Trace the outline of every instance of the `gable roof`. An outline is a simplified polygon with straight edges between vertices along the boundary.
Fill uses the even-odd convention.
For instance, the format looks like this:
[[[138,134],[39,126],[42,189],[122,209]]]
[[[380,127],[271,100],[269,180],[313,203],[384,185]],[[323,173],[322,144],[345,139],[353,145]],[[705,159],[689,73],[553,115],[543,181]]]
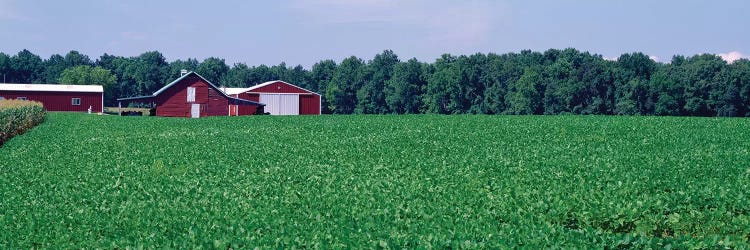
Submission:
[[[211,83],[203,77],[196,73],[192,71],[185,74],[180,77],[169,83],[152,94],[152,96],[156,96],[172,86],[176,84],[182,80],[193,74],[197,75],[199,77],[209,84],[211,86],[215,88],[217,87]]]
[[[246,92],[248,88],[222,88],[223,91],[228,95],[233,95],[242,93]]]
[[[233,97],[229,96],[223,91],[215,85],[194,71],[191,71],[186,74],[182,76],[171,82],[155,92],[150,96],[144,96],[124,98],[118,98],[117,101],[124,101],[142,99],[146,99],[153,98],[157,96],[174,85],[191,75],[194,75],[200,78],[224,97],[232,101],[239,103],[243,103],[261,106],[265,106],[265,104],[248,100]]]
[[[0,84],[0,90],[11,91],[32,91],[55,92],[90,92],[99,93],[103,92],[103,87],[100,85],[73,85],[51,84]]]
[[[274,81],[269,81],[262,83],[256,85],[248,88],[241,89],[231,88],[226,88],[228,89],[232,89],[233,92],[240,91],[235,94],[246,92],[249,92],[253,90],[257,89],[276,83],[281,83],[286,84],[304,91],[320,96],[321,95],[317,93],[298,86],[284,81],[278,80],[272,80]]]

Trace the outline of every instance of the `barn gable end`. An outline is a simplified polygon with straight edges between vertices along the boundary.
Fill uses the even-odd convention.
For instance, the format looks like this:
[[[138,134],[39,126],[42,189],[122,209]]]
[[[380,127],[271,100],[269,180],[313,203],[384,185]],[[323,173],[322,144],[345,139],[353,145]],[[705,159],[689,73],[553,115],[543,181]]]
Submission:
[[[273,81],[266,83],[262,84],[252,87],[248,90],[249,92],[266,93],[287,93],[308,94],[318,94],[311,91],[306,90],[302,88],[282,81]]]
[[[226,116],[230,115],[232,105],[236,105],[241,106],[248,111],[242,114],[247,115],[254,114],[258,109],[262,110],[263,104],[243,99],[232,97],[226,94],[201,76],[194,72],[190,72],[185,75],[170,83],[156,92],[151,96],[117,99],[120,101],[141,101],[143,102],[152,101],[156,104],[156,116],[183,117]],[[189,101],[188,94],[190,90],[192,98]]]
[[[320,94],[308,90],[301,87],[279,80],[262,83],[244,90],[239,96],[246,99],[266,103],[265,110],[271,114],[292,115],[317,115],[321,114],[321,98]]]

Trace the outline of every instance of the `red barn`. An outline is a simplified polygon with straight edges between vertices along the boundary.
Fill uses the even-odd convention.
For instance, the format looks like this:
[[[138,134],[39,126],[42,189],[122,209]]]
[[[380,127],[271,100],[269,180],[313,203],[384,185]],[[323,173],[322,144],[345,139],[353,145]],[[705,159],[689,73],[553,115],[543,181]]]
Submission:
[[[317,115],[321,114],[321,97],[319,94],[289,83],[279,80],[262,83],[249,88],[226,88],[227,94],[236,97],[263,103],[266,105],[264,110],[272,115]],[[240,106],[239,111],[242,111]]]
[[[15,99],[36,101],[41,102],[47,111],[63,111],[86,112],[90,110],[92,112],[103,112],[103,87],[99,85],[71,85],[49,84],[0,84],[0,99]]]
[[[133,102],[154,104],[156,111],[156,116],[181,117],[190,117],[195,118],[209,116],[226,116],[230,115],[230,107],[235,106],[241,106],[239,115],[249,115],[257,113],[262,113],[264,104],[249,100],[232,97],[228,96],[214,85],[198,74],[194,72],[184,73],[180,78],[179,78],[160,89],[150,96],[123,98],[118,99],[120,105]]]

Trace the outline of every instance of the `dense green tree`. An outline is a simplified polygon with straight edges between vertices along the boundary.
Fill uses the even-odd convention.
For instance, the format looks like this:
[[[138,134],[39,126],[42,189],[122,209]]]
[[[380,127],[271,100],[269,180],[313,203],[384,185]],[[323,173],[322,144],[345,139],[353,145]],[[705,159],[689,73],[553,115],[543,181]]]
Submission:
[[[104,54],[94,62],[86,55],[71,50],[64,56],[56,54],[45,60],[25,49],[12,56],[0,52],[0,72],[7,82],[34,83],[64,81],[70,83],[88,82],[93,72],[108,72],[115,80],[106,88],[105,103],[112,104],[115,98],[150,94],[178,77],[181,69],[197,71],[214,84],[232,87],[246,87],[272,80],[283,80],[322,94],[322,112],[342,114],[360,113],[521,114],[561,114],[685,115],[696,116],[750,116],[750,63],[746,58],[729,64],[716,55],[674,56],[670,63],[657,63],[641,52],[623,54],[615,61],[606,60],[599,56],[569,48],[564,50],[551,49],[541,53],[528,50],[500,55],[479,53],[467,56],[444,55],[432,63],[423,63],[413,59],[406,62],[399,62],[397,55],[389,50],[385,50],[366,63],[361,59],[354,57],[347,58],[339,64],[332,60],[324,60],[317,63],[308,71],[302,66],[289,67],[283,62],[274,66],[250,66],[240,63],[229,67],[221,58],[209,58],[199,63],[196,59],[178,60],[169,63],[159,51],[146,52],[136,57],[124,57]]]
[[[207,80],[215,85],[225,85],[224,78],[229,70],[229,66],[226,64],[224,59],[213,57],[209,57],[200,63],[199,67],[194,71],[202,76]]]
[[[499,114],[505,111],[505,97],[507,93],[508,86],[519,79],[524,72],[524,68],[521,63],[522,58],[531,54],[523,55],[512,53],[502,55],[488,54],[488,64],[484,75],[482,81],[485,85],[484,100],[483,98],[482,112],[488,114]]]
[[[114,66],[113,65],[114,60],[118,58],[122,58],[122,57],[111,55],[106,53],[101,56],[94,62],[94,66],[98,66],[103,68],[112,70]]]
[[[87,85],[101,85],[104,89],[104,96],[109,97],[104,100],[106,105],[115,105],[114,98],[110,98],[114,93],[117,79],[115,75],[111,73],[111,71],[98,66],[94,67],[86,65],[79,65],[65,70],[62,72],[58,81],[64,84]]]
[[[391,79],[395,65],[399,62],[398,56],[391,50],[386,50],[381,53],[376,55],[372,61],[370,61],[365,70],[367,71],[368,79],[364,84],[357,92],[357,105],[355,110],[357,113],[374,114],[383,114],[388,112],[388,106],[386,102],[385,89],[386,81]]]
[[[453,113],[470,113],[475,114],[482,113],[484,101],[485,84],[483,76],[486,70],[488,60],[486,55],[479,53],[468,56],[460,56],[457,61],[457,67],[459,68],[460,76],[459,84],[454,87],[459,91],[457,92],[452,92],[456,111]]]
[[[93,65],[93,63],[90,58],[86,55],[80,53],[80,52],[73,50],[72,50],[66,54],[64,58],[66,68],[70,68],[75,67],[81,65]]]
[[[672,65],[664,65],[654,72],[650,80],[648,98],[654,100],[654,109],[653,114],[660,115],[678,115],[683,112],[682,108],[684,101],[681,95],[683,91],[683,87],[675,76],[680,75],[680,68]]]
[[[335,114],[349,114],[353,113],[356,105],[356,91],[362,86],[366,80],[365,64],[361,59],[353,56],[345,59],[342,62],[337,68],[326,90],[325,96],[328,102],[328,107],[331,112]]]
[[[69,68],[66,62],[64,57],[58,54],[53,54],[50,58],[44,61],[44,69],[42,78],[44,83],[57,83],[61,73],[66,69]]]
[[[134,87],[134,82],[129,82],[130,78],[126,77],[124,74],[131,60],[120,56],[109,55],[105,53],[97,59],[94,65],[109,70],[116,78],[116,83],[111,89],[112,94],[109,96],[105,96],[105,103],[114,103],[117,98],[124,97],[128,97],[143,94],[139,94],[134,91],[128,91],[130,87]]]
[[[256,67],[252,67],[250,71],[250,86],[256,85],[262,83],[269,81],[278,80],[281,78],[274,70],[267,66],[262,64],[262,65]]]
[[[616,89],[614,73],[614,63],[606,61],[599,56],[597,56],[599,60],[595,60],[593,63],[597,65],[595,70],[587,71],[586,74],[594,78],[589,86],[589,87],[594,95],[590,104],[584,112],[588,114],[603,114],[610,115],[615,114],[616,107],[615,106],[615,99]],[[588,79],[590,77],[584,77]]]
[[[84,55],[77,51],[73,50],[68,52],[64,57],[58,54],[54,54],[48,59],[43,61],[43,70],[40,81],[46,83],[57,83],[61,73],[66,69],[71,68],[82,65],[87,65],[89,66],[94,64],[88,56]]]
[[[192,71],[196,71],[200,64],[198,60],[194,58],[189,58],[186,60],[176,60],[170,63],[169,64],[168,82],[170,80],[180,78],[182,70]]]
[[[25,49],[10,58],[11,70],[7,77],[7,82],[24,83],[39,83],[44,80],[42,74],[44,70],[43,60],[38,56]]]
[[[517,82],[511,85],[505,97],[507,110],[504,112],[510,114],[542,114],[544,111],[543,98],[544,88],[543,79],[539,69],[530,67],[525,69],[524,73]]]
[[[0,52],[0,76],[4,84],[7,80],[8,74],[10,74],[12,70],[11,63],[11,57],[4,53]]]
[[[336,62],[332,60],[324,60],[316,63],[312,66],[311,74],[310,78],[311,82],[309,85],[309,89],[318,93],[325,94],[325,89],[332,78],[337,68]]]
[[[413,114],[421,112],[422,101],[420,97],[424,92],[427,81],[425,74],[425,66],[414,57],[406,62],[399,63],[394,66],[392,78],[386,82],[386,86],[384,92],[387,105],[390,112],[400,114]]]
[[[485,85],[483,77],[487,62],[487,57],[482,54],[477,54],[470,56],[461,56],[457,57],[447,54],[445,54],[434,63],[434,72],[429,78],[423,99],[426,112],[431,113],[451,114],[470,113],[481,113],[483,102]]]
[[[168,75],[169,69],[169,65],[163,55],[157,51],[151,51],[142,54],[135,58],[124,62],[127,66],[124,75],[126,77],[133,83],[134,82],[136,86],[137,95],[149,95],[166,85],[171,80]]]
[[[287,70],[285,75],[280,79],[293,84],[312,91],[310,87],[310,72],[305,69],[300,65],[299,65]]]
[[[623,74],[626,79],[637,78],[648,80],[651,78],[651,74],[658,69],[658,64],[648,56],[642,53],[639,52],[635,53],[627,53],[620,56],[617,61],[619,65],[623,70]]]
[[[446,114],[457,113],[461,113],[457,108],[457,100],[454,100],[450,97],[456,93],[450,93],[458,91],[458,86],[460,83],[460,72],[457,68],[456,64],[457,58],[449,54],[445,54],[435,61],[433,71],[428,79],[426,87],[425,94],[423,95],[424,109],[426,113]]]
[[[716,110],[712,110],[712,106],[710,95],[714,88],[724,85],[729,85],[726,83],[722,83],[725,79],[721,79],[722,73],[727,66],[726,61],[715,55],[703,54],[689,58],[686,64],[683,65],[685,72],[684,90],[683,97],[685,100],[684,109],[686,115],[701,116],[712,116],[716,115]],[[721,93],[715,96],[721,96]]]
[[[649,82],[653,73],[658,69],[659,65],[643,53],[634,53],[630,54],[624,54],[619,57],[615,65],[616,69],[614,72],[615,104],[615,113],[625,115],[644,114],[653,114],[656,99],[649,87]]]
[[[745,101],[750,89],[750,72],[748,66],[748,59],[743,59],[723,67],[720,73],[714,77],[716,83],[710,91],[709,96],[709,109],[715,112],[716,116],[746,116],[748,111]]]
[[[573,63],[574,58],[569,54],[565,58],[560,50],[548,50],[545,54],[545,62],[551,64],[545,68],[544,78],[540,77],[538,81],[542,81],[546,86],[544,96],[544,105],[546,114],[571,113],[573,108],[572,106],[576,102],[575,97],[583,88],[576,78],[576,69]]]
[[[730,71],[729,81],[733,84],[739,88],[740,103],[734,105],[737,109],[737,116],[750,116],[750,60],[746,59],[742,59],[737,61],[736,61],[729,67]]]
[[[92,85],[111,86],[116,83],[116,77],[108,70],[98,66],[94,67],[86,65],[80,65],[64,70],[59,77],[58,82],[65,84],[84,85]]]
[[[332,60],[324,60],[314,64],[310,73],[310,82],[308,85],[308,89],[317,93],[321,94],[321,108],[322,113],[326,114],[330,114],[329,105],[328,101],[326,97],[326,90],[328,85],[336,72],[337,66],[336,62]]]
[[[251,70],[246,64],[242,63],[237,63],[231,67],[227,73],[224,81],[225,85],[223,86],[232,87],[248,87],[251,83]]]
[[[611,114],[614,104],[610,101],[615,91],[612,74],[607,64],[600,56],[592,55],[587,52],[581,52],[571,48],[560,51],[556,50],[545,51],[545,63],[551,63],[544,68],[543,81],[546,85],[544,97],[545,114],[569,113],[580,114]]]
[[[153,93],[138,92],[137,88],[138,87],[134,76],[130,72],[132,71],[133,65],[137,63],[137,58],[133,57],[128,58],[119,56],[114,56],[105,54],[97,60],[97,65],[103,68],[110,70],[117,78],[117,85],[114,89],[115,94],[112,98],[114,99],[122,97],[127,97],[149,95]]]
[[[279,80],[286,79],[289,70],[287,67],[285,62],[281,62],[279,65],[271,66],[270,69],[271,73],[276,77],[272,79],[268,79],[271,80]]]

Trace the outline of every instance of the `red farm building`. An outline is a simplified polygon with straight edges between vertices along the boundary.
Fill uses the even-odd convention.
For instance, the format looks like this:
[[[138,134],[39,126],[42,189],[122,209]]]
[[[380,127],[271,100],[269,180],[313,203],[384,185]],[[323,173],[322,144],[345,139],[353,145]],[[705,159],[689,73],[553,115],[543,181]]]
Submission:
[[[156,116],[175,117],[190,117],[194,118],[210,116],[229,116],[230,114],[230,107],[237,106],[235,113],[231,115],[250,115],[258,113],[263,113],[263,108],[264,104],[254,101],[229,96],[207,80],[195,72],[183,72],[181,77],[168,84],[154,93],[150,96],[146,96],[123,98],[118,99],[118,105],[130,103],[144,103],[153,105],[156,110]]]
[[[72,85],[50,84],[0,84],[0,100],[5,99],[11,99],[28,100],[41,102],[47,111],[99,112],[103,112],[103,87],[99,85]]]
[[[245,99],[262,103],[266,105],[264,110],[272,115],[317,115],[321,114],[321,95],[300,87],[280,80],[262,83],[249,88],[226,88],[225,90],[228,95],[238,98]],[[229,109],[232,114],[242,111],[242,107],[234,107]]]

